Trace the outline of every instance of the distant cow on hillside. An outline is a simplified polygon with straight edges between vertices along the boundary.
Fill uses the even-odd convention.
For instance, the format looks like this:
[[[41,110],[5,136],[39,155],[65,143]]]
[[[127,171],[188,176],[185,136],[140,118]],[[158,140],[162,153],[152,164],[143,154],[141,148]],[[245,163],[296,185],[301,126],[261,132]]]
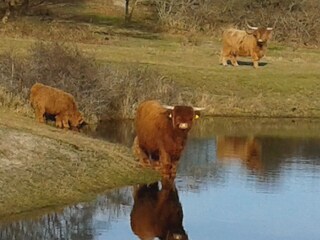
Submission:
[[[199,118],[200,112],[204,108],[196,108],[189,106],[165,106],[154,100],[141,102],[137,110],[135,121],[135,129],[137,135],[135,139],[133,148],[135,153],[142,163],[156,167],[160,167],[163,173],[167,173],[171,171],[175,174],[176,166],[187,141],[188,134],[193,125],[195,119]]]
[[[134,202],[131,214],[131,227],[133,232],[141,239],[151,239],[182,240],[187,240],[188,236],[183,227],[183,213],[181,204],[179,200],[178,192],[175,186],[174,182],[161,180],[161,190],[159,187],[159,183],[157,182],[147,185],[142,185],[135,188],[133,196]]]
[[[34,109],[36,118],[40,123],[44,123],[46,116],[55,116],[56,126],[62,128],[77,128],[81,127],[84,123],[83,117],[77,108],[74,97],[70,94],[63,91],[59,89],[44,85],[45,84],[37,83],[32,86],[30,96],[30,101],[31,105]]]
[[[226,30],[223,32],[222,41],[223,46],[221,53],[221,61],[222,65],[227,66],[227,60],[230,59],[233,66],[238,66],[237,57],[240,56],[246,57],[250,55],[253,60],[253,66],[258,69],[258,62],[265,54],[267,48],[267,44],[271,37],[273,28],[267,27],[268,28],[260,27],[262,28],[254,27],[248,25],[249,30],[245,31],[231,28]]]

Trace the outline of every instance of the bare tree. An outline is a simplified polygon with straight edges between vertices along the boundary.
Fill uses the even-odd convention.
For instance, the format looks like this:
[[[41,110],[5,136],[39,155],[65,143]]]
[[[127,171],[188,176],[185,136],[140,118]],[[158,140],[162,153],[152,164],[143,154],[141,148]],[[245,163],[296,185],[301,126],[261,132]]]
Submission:
[[[139,0],[135,0],[129,1],[131,0],[125,0],[125,22],[127,23],[131,21],[133,14],[134,10],[139,2]],[[131,4],[131,8],[130,10],[130,6]]]
[[[3,0],[6,6],[6,8],[4,16],[2,18],[2,22],[5,23],[7,22],[9,17],[12,13],[12,12],[16,11],[16,13],[18,13],[25,12],[27,9],[29,5],[29,0]]]

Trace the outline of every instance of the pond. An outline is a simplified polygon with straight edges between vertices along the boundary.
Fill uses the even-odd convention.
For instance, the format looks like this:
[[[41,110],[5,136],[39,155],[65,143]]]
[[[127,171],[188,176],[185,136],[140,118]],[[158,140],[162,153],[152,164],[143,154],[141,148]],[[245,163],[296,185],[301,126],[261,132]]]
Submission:
[[[106,192],[96,197],[94,201],[59,207],[52,209],[43,209],[2,220],[0,227],[0,240],[70,239],[81,240],[102,240],[159,239],[150,236],[167,235],[168,231],[173,232],[170,239],[188,239],[259,240],[312,240],[319,239],[320,205],[320,124],[319,120],[285,119],[216,119],[203,119],[192,131],[189,140],[179,165],[177,177],[173,181],[162,181],[148,185],[131,186]],[[134,134],[132,122],[104,122],[96,130],[88,133],[93,137],[101,138],[131,146]]]

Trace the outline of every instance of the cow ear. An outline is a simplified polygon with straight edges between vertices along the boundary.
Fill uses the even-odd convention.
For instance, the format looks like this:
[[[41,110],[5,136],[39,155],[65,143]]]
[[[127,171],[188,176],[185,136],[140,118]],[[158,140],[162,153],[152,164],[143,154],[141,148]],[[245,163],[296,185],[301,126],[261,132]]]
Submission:
[[[195,111],[194,119],[195,118],[196,119],[200,118],[200,111]]]
[[[173,117],[172,110],[168,109],[167,112],[167,114],[168,118],[172,119]]]

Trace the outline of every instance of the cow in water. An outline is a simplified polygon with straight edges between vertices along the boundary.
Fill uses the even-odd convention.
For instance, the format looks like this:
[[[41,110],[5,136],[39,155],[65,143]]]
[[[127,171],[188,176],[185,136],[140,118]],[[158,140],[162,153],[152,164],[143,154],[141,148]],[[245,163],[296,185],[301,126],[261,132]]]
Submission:
[[[246,57],[250,56],[252,59],[254,68],[258,68],[258,63],[261,58],[265,55],[267,48],[267,44],[271,37],[273,28],[269,27],[253,27],[248,25],[249,30],[240,30],[232,28],[226,29],[223,33],[222,38],[222,42],[221,61],[222,65],[227,66],[227,60],[230,59],[233,66],[238,66],[237,57],[240,56]]]
[[[204,108],[197,108],[189,106],[170,106],[162,105],[157,101],[153,100],[149,100],[141,103],[138,107],[135,120],[135,126],[136,136],[133,147],[135,153],[141,162],[146,165],[161,169],[162,173],[172,172],[174,177],[176,170],[176,166],[187,141],[188,134],[193,125],[194,121],[200,116],[200,112]]]
[[[188,236],[183,226],[183,213],[181,204],[179,200],[178,192],[172,179],[168,180],[162,179],[161,184],[161,188],[160,190],[158,181],[152,184],[146,185],[145,184],[135,187],[133,196],[134,202],[131,214],[131,227],[133,232],[141,239],[153,239],[157,237],[162,240],[187,240]]]

